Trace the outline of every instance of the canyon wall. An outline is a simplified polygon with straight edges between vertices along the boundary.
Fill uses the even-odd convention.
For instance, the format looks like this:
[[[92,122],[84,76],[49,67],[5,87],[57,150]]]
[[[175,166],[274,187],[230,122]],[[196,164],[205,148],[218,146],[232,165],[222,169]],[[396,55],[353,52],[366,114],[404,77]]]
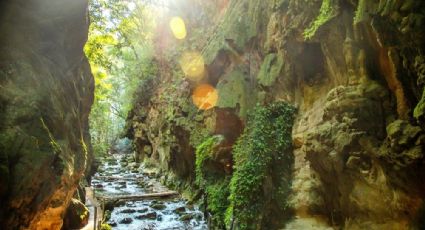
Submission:
[[[424,87],[425,75],[424,42],[425,4],[421,1],[313,0],[296,0],[254,1],[234,0],[217,2],[214,17],[202,16],[202,10],[211,9],[211,4],[197,5],[200,9],[184,10],[182,16],[188,22],[189,32],[187,41],[177,41],[167,32],[162,32],[158,42],[156,61],[160,71],[140,85],[134,106],[128,117],[127,135],[135,141],[137,154],[143,159],[156,163],[163,171],[163,180],[182,189],[196,190],[205,196],[214,197],[219,196],[197,182],[197,158],[208,156],[209,164],[200,164],[216,176],[216,183],[228,183],[227,178],[233,176],[230,193],[237,191],[238,181],[233,177],[245,167],[236,154],[242,148],[236,142],[238,138],[244,140],[252,134],[253,125],[261,125],[249,118],[258,108],[266,108],[276,102],[286,102],[297,108],[291,136],[292,148],[281,149],[294,158],[279,166],[270,165],[270,171],[291,167],[291,178],[285,178],[290,190],[285,196],[286,211],[280,212],[264,204],[258,212],[261,218],[247,229],[340,229],[423,229],[425,185],[424,164],[425,126]],[[201,54],[206,67],[202,80],[192,81],[181,71],[177,55],[166,58],[160,55],[176,48],[181,52],[193,50]],[[218,91],[218,101],[213,108],[206,110],[193,106],[191,95],[199,84],[209,84]],[[272,195],[276,187],[271,177],[264,176],[259,192]],[[224,205],[230,205],[233,217],[220,227],[238,227],[237,210],[223,198]],[[285,222],[279,223],[272,220],[262,223],[268,215],[273,215]],[[208,210],[219,215],[224,214],[210,203]],[[215,143],[208,137],[220,135]]]
[[[2,229],[60,229],[66,209],[91,159],[91,148],[88,130],[88,116],[93,99],[94,84],[89,65],[83,52],[83,47],[87,39],[88,27],[87,0],[60,1],[39,0],[0,1],[0,166],[0,225]]]

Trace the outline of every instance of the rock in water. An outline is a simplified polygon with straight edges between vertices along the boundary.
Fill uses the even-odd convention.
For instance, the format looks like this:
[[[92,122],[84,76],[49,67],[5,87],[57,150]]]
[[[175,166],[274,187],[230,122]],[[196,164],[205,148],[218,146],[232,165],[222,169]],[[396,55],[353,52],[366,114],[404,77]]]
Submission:
[[[119,223],[122,224],[129,224],[133,222],[134,221],[130,218],[124,218],[120,220]]]
[[[189,213],[190,214],[185,214],[180,217],[180,220],[183,221],[191,221],[189,220],[193,219],[193,214]]]
[[[139,220],[148,219],[156,219],[157,217],[157,213],[155,212],[149,212],[149,213],[137,216],[136,219],[141,219]]]
[[[134,213],[137,211],[134,209],[125,209],[120,212],[122,213],[126,213],[127,214]]]
[[[164,204],[158,203],[160,204],[153,204],[151,207],[154,209],[158,210],[162,210],[166,208],[166,205]]]

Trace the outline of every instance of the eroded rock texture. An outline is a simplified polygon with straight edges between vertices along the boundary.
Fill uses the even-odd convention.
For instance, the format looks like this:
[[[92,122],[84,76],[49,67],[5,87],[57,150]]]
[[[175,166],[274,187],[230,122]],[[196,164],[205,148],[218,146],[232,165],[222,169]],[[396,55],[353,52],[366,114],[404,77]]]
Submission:
[[[423,85],[419,82],[423,73],[413,66],[421,59],[424,33],[419,24],[423,23],[424,6],[417,2],[410,6],[406,3],[385,1],[377,2],[360,1],[356,4],[330,1],[330,6],[335,12],[297,52],[294,61],[295,73],[299,78],[301,94],[295,97],[295,102],[300,104],[301,111],[298,123],[293,135],[299,147],[293,152],[298,159],[294,176],[293,192],[294,204],[298,217],[307,217],[313,215],[324,217],[330,227],[340,226],[346,229],[400,229],[421,228],[416,223],[419,217],[424,195],[423,159],[424,145],[420,117],[415,115],[414,110],[420,99]],[[324,58],[317,58],[313,64],[324,67],[320,71],[306,72],[312,67],[306,66],[296,67],[305,63],[303,55],[307,55],[312,46],[317,46],[316,55]],[[299,218],[288,226],[302,226],[303,218]],[[290,11],[283,17],[292,15]],[[303,201],[303,197],[310,198]],[[411,19],[412,23],[405,22]]]
[[[93,80],[88,63],[83,52],[88,30],[87,1],[83,0],[68,1],[64,0],[56,1],[41,0],[19,1],[1,1],[0,6],[0,154],[1,203],[0,222],[1,229],[60,229],[66,208],[77,187],[79,181],[90,162],[90,146],[88,128],[88,116],[93,97]]]
[[[225,146],[230,149],[245,127],[246,118],[256,104],[266,105],[276,101],[286,101],[299,108],[292,135],[295,161],[291,184],[292,190],[288,203],[294,212],[289,218],[287,213],[274,213],[290,220],[283,226],[274,226],[289,229],[423,229],[421,223],[425,188],[424,171],[424,55],[423,57],[425,8],[423,1],[309,0],[251,1],[235,0],[220,2],[214,22],[216,29],[202,37],[206,42],[192,45],[189,49],[198,49],[204,57],[207,73],[202,83],[209,83],[218,90],[219,100],[215,108],[201,112],[190,103],[190,95],[197,83],[184,80],[171,61],[158,56],[159,73],[146,90],[138,92],[145,97],[136,104],[129,118],[129,136],[133,136],[138,152],[159,163],[161,167],[188,181],[193,179],[194,150],[206,136],[223,134]],[[172,49],[177,43],[162,40],[162,50]],[[231,151],[226,152],[225,166],[233,166]],[[202,26],[202,20],[198,20],[193,27]]]

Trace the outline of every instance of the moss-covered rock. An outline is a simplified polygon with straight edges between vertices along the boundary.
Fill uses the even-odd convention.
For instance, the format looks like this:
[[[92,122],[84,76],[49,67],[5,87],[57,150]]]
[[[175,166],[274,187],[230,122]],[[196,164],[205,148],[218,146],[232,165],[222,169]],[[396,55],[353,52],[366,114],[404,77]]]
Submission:
[[[250,96],[250,90],[245,79],[243,72],[239,70],[235,70],[223,77],[223,79],[217,85],[218,94],[218,98],[217,107],[222,108],[229,108],[236,109],[237,113],[242,117],[245,117],[246,115],[249,103],[253,102]]]
[[[89,217],[89,211],[87,207],[80,201],[77,199],[72,198],[68,207],[64,220],[64,229],[79,229],[83,227],[88,223]]]
[[[263,20],[268,8],[268,2],[260,0],[244,1],[246,0],[236,0],[230,2],[227,10],[223,18],[220,22],[216,29],[216,33],[211,38],[202,53],[206,64],[210,64],[215,58],[220,50],[234,50],[232,49],[242,50],[249,41],[257,35],[263,25],[266,21]]]
[[[203,192],[206,198],[204,204],[208,210],[212,215],[211,223],[218,228],[224,228],[225,219],[225,213],[229,204],[228,197],[230,193],[229,190],[229,185],[230,177],[228,176],[214,156],[223,140],[223,136],[214,136],[209,138],[208,138],[201,144],[197,147],[196,154],[196,183]]]
[[[273,53],[272,54],[268,54],[264,59],[263,63],[260,68],[260,70],[257,77],[258,83],[264,86],[271,86],[275,82],[281,71],[284,63],[283,64],[283,59],[280,55]]]
[[[213,155],[219,144],[223,139],[223,137],[221,136],[215,136],[208,138],[197,147],[196,152],[196,183],[201,187],[208,183],[209,180],[214,180],[215,176],[211,174],[211,173],[208,169],[208,163],[213,160]]]
[[[382,146],[379,153],[381,157],[382,157],[388,161],[394,169],[399,169],[407,167],[419,162],[424,157],[423,153],[423,149],[422,145],[425,144],[425,134],[419,126],[414,126],[410,124],[404,120],[396,120],[388,125],[386,129],[388,137],[386,142]]]
[[[339,5],[337,0],[323,0],[319,12],[318,16],[316,18],[306,30],[305,28],[303,35],[306,40],[311,39],[322,26],[333,18],[336,17],[339,12]]]

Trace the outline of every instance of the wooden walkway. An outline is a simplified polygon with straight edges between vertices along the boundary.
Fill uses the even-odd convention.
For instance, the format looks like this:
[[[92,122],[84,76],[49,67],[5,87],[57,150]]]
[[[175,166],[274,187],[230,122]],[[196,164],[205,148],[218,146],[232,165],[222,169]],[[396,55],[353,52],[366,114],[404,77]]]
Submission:
[[[103,211],[101,206],[94,195],[94,191],[89,187],[85,187],[86,195],[86,205],[89,210],[89,220],[87,225],[80,230],[96,230],[100,229],[100,226],[102,222],[103,216]]]

